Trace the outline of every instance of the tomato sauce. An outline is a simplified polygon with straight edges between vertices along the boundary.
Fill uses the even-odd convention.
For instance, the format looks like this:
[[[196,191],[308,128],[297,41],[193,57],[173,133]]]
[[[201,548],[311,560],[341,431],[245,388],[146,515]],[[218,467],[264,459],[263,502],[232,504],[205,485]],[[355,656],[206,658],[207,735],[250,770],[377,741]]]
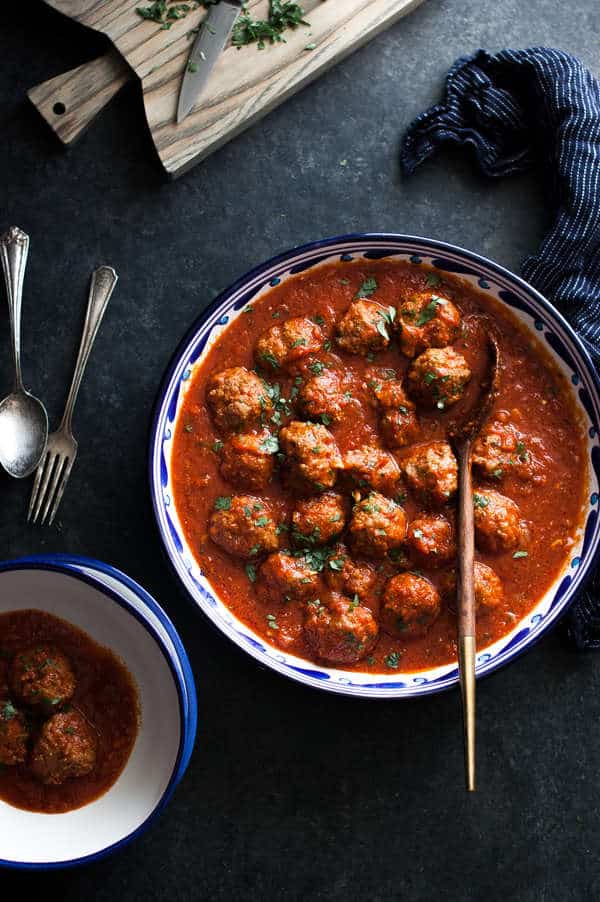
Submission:
[[[126,667],[110,650],[97,644],[85,633],[69,623],[48,613],[37,610],[21,610],[0,615],[0,698],[10,698],[8,683],[9,663],[14,654],[35,644],[50,643],[60,649],[68,658],[77,681],[75,692],[68,706],[82,715],[91,727],[97,738],[97,760],[93,771],[88,775],[70,779],[59,785],[43,785],[30,772],[26,763],[15,766],[0,766],[0,799],[19,808],[51,814],[69,811],[86,805],[106,792],[116,781],[126,764],[136,739],[139,722],[139,706],[137,689]],[[36,732],[36,717],[30,714],[33,739]]]
[[[476,559],[494,568],[504,586],[504,605],[478,617],[477,634],[480,649],[501,638],[536,605],[563,566],[581,526],[586,474],[583,429],[565,380],[542,347],[503,306],[457,278],[395,261],[333,263],[290,279],[262,295],[225,330],[194,371],[176,427],[173,454],[174,498],[184,533],[200,567],[228,608],[267,641],[308,660],[314,660],[301,629],[304,615],[301,604],[286,604],[276,611],[257,596],[241,561],[232,558],[210,540],[207,525],[216,498],[237,493],[219,473],[219,440],[204,397],[209,376],[232,365],[254,369],[253,349],[258,336],[279,321],[302,315],[324,320],[323,331],[332,340],[335,322],[342,316],[365,280],[374,278],[378,287],[373,299],[385,306],[397,305],[400,287],[422,291],[438,283],[463,316],[462,335],[453,347],[465,357],[474,374],[463,399],[449,412],[418,412],[424,442],[446,438],[448,422],[470,406],[485,369],[481,330],[469,327],[470,314],[483,314],[493,319],[500,344],[502,365],[500,391],[491,414],[506,410],[520,432],[540,439],[544,448],[544,485],[536,485],[507,474],[498,486],[475,475],[473,484],[496,489],[516,502],[531,531],[527,556],[514,557],[512,552],[489,554],[476,551]],[[416,671],[456,660],[456,614],[446,606],[425,636],[401,640],[381,633],[372,655],[343,669],[391,673],[390,660],[402,671]],[[401,377],[410,363],[393,342],[373,360],[343,353],[332,343],[331,351],[341,359],[347,372],[355,377],[353,392],[361,405],[352,407],[352,415],[329,427],[342,453],[377,439],[377,417],[363,379],[368,366],[393,367]],[[260,492],[285,518],[293,512],[294,502],[276,476],[265,491]],[[264,377],[280,384],[282,397],[289,398],[293,379],[281,375],[281,371]],[[403,504],[410,521],[421,509],[410,496]],[[425,571],[424,575],[438,585],[441,573]],[[451,521],[455,515],[452,504],[443,512]],[[388,563],[381,568],[383,579],[391,574]],[[282,416],[281,426],[295,417]],[[272,628],[275,613],[278,629]]]

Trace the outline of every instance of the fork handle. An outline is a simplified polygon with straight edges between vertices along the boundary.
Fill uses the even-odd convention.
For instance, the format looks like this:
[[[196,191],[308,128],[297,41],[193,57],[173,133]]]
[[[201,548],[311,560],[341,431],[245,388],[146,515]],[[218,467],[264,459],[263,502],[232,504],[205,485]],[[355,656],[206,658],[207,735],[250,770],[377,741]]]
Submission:
[[[23,387],[21,365],[21,318],[22,296],[25,270],[29,247],[29,238],[19,227],[13,226],[0,238],[0,254],[5,280],[9,311],[13,358],[15,371],[15,388],[20,391]]]
[[[85,321],[76,365],[60,428],[70,433],[71,429],[73,411],[87,363],[96,337],[110,298],[118,279],[116,272],[113,268],[106,266],[101,266],[93,272]]]

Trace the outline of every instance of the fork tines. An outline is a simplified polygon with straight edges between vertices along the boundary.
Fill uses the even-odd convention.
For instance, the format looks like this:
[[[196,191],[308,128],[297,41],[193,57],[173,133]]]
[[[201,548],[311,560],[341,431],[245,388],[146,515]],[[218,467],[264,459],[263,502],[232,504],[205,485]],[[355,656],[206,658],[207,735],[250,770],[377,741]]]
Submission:
[[[74,461],[74,457],[53,451],[50,446],[52,437],[50,437],[49,445],[44,458],[37,469],[28,512],[27,520],[36,523],[41,514],[41,525],[52,524],[61,501]]]

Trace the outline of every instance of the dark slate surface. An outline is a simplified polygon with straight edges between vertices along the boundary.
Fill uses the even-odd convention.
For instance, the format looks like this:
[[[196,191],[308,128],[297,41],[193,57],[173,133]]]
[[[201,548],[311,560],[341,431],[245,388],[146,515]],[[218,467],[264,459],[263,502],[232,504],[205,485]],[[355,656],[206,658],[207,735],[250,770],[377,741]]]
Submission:
[[[485,680],[479,688],[480,793],[468,799],[463,791],[459,696],[454,693],[410,703],[361,702],[316,694],[263,670],[210,629],[179,589],[162,556],[149,505],[146,475],[146,440],[152,404],[165,364],[188,325],[217,292],[253,264],[285,248],[316,237],[354,230],[398,230],[446,239],[486,254],[513,268],[539,241],[545,225],[542,187],[531,177],[490,184],[472,173],[468,160],[448,154],[404,183],[396,165],[399,136],[414,115],[438,97],[442,75],[457,56],[475,49],[555,43],[600,70],[600,8],[595,0],[559,5],[552,0],[427,0],[420,9],[176,183],[165,183],[147,134],[139,91],[130,86],[72,150],[66,154],[24,98],[28,87],[95,56],[105,43],[33,2],[3,3],[0,63],[0,208],[3,225],[20,224],[32,237],[24,313],[25,381],[46,400],[54,422],[59,414],[79,337],[90,270],[100,262],[112,263],[122,276],[97,343],[75,417],[81,452],[56,528],[41,530],[23,524],[29,486],[0,477],[0,547],[2,557],[61,551],[98,557],[124,569],[153,593],[173,618],[189,651],[199,690],[200,720],[197,746],[189,771],[164,816],[138,842],[107,861],[70,872],[16,877],[16,891],[59,890],[63,899],[230,899],[515,900],[527,902],[597,898],[600,741],[599,659],[570,652],[558,629],[508,669]],[[0,317],[0,385],[9,379],[6,316]]]

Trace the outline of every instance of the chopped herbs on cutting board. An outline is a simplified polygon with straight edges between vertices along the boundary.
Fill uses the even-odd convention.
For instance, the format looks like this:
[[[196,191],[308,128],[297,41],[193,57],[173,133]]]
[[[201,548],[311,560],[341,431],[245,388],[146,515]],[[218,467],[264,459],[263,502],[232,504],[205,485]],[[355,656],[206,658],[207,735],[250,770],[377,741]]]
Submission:
[[[304,11],[301,5],[290,0],[271,0],[267,19],[254,19],[244,4],[240,15],[232,30],[232,45],[239,49],[250,44],[256,44],[259,49],[264,49],[268,43],[285,42],[284,32],[288,29],[294,29],[300,26],[310,26],[304,18]],[[221,0],[191,0],[191,2],[179,2],[179,0],[155,0],[150,5],[135,8],[138,15],[159,25],[164,30],[170,29],[174,22],[186,17],[188,13],[201,7],[207,9],[217,4]],[[310,43],[305,49],[314,49],[315,45]]]

